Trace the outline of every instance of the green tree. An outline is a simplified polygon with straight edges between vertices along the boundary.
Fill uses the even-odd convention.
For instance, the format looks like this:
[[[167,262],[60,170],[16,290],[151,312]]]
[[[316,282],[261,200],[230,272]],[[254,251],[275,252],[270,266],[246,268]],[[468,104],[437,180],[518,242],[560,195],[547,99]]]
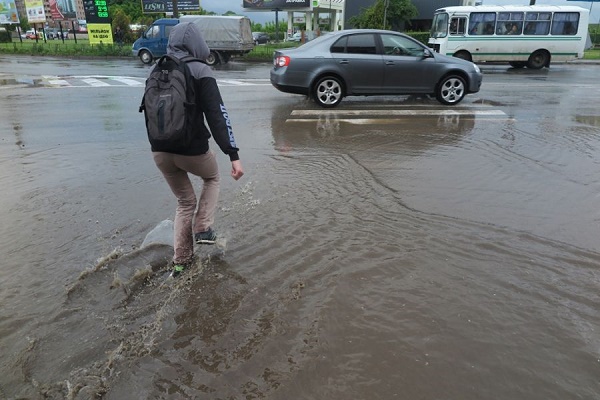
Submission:
[[[130,26],[131,22],[130,18],[123,9],[117,6],[112,14],[112,25],[113,33],[118,26],[123,33],[125,42],[132,42],[133,39]]]
[[[20,24],[21,30],[23,33],[32,28],[28,20],[27,16],[20,16]]]
[[[364,9],[360,14],[349,19],[349,24],[356,28],[384,29],[382,28],[398,30],[407,24],[410,25],[410,20],[418,15],[418,11],[410,0],[377,0],[373,6]],[[385,5],[386,1],[388,4],[387,11]]]

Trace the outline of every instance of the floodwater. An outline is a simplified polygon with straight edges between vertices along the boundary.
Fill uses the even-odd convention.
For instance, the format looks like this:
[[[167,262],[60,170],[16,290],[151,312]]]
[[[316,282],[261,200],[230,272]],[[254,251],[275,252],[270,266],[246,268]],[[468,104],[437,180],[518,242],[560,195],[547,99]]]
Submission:
[[[199,262],[179,280],[166,279],[171,247],[160,243],[142,247],[145,236],[164,220],[172,219],[176,203],[151,160],[138,106],[142,88],[53,88],[35,83],[14,85],[15,80],[44,78],[28,69],[23,76],[3,76],[11,86],[0,87],[0,214],[4,225],[0,237],[0,399],[386,399],[529,400],[600,399],[600,224],[600,124],[598,66],[559,65],[543,72],[487,67],[482,92],[468,97],[459,107],[448,108],[424,98],[345,99],[335,111],[323,111],[301,97],[279,93],[263,82],[229,86],[224,79],[268,76],[268,67],[234,66],[217,71],[247,174],[237,183],[228,177],[228,161],[221,155],[222,194],[215,227],[223,239],[219,246],[198,248]],[[112,63],[77,62],[87,74],[107,75]],[[142,77],[146,70],[124,66],[109,72]]]

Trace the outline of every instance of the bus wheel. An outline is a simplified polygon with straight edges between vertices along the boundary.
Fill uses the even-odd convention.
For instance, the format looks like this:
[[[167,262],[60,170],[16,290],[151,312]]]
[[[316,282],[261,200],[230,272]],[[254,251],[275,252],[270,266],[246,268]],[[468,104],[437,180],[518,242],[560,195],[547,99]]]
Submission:
[[[549,56],[547,52],[543,50],[538,50],[531,54],[526,64],[528,68],[533,69],[540,69],[546,66],[549,62]]]
[[[514,68],[522,68],[526,66],[526,63],[524,62],[512,61],[514,62],[509,62],[509,65]]]
[[[472,58],[469,52],[465,51],[459,51],[453,55],[454,57],[469,61],[472,61]]]
[[[436,97],[439,102],[445,105],[456,105],[463,99],[466,94],[466,83],[465,79],[457,75],[448,75],[441,80],[436,89]]]
[[[139,57],[141,61],[145,64],[149,64],[151,63],[153,58],[151,53],[148,51],[144,50],[140,52]]]

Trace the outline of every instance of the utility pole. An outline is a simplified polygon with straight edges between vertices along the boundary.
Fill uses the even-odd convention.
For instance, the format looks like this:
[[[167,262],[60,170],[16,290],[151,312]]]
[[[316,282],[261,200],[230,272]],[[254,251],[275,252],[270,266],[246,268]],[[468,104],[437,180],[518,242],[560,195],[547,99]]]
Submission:
[[[280,9],[276,8],[276,9],[271,10],[275,12],[275,25],[276,41],[279,42],[279,14],[278,16],[279,11],[283,11]]]
[[[387,15],[387,11],[389,4],[389,0],[384,0],[384,12],[383,27],[384,31],[386,28]],[[536,0],[532,0],[530,1],[534,1]]]
[[[178,0],[172,0],[173,13],[173,17],[175,18],[179,18],[178,5]]]
[[[530,0],[530,5],[529,3],[530,6],[535,5],[536,1],[537,0]]]

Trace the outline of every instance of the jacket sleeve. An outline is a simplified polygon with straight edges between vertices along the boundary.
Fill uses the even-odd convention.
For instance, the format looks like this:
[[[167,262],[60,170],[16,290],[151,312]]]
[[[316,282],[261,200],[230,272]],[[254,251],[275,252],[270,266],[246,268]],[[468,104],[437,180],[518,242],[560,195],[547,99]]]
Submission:
[[[216,81],[213,77],[205,77],[199,80],[196,95],[197,100],[200,104],[200,108],[203,110],[209,127],[213,137],[223,153],[229,156],[231,161],[239,160],[238,149],[236,145],[231,122],[227,111],[220,94]]]

